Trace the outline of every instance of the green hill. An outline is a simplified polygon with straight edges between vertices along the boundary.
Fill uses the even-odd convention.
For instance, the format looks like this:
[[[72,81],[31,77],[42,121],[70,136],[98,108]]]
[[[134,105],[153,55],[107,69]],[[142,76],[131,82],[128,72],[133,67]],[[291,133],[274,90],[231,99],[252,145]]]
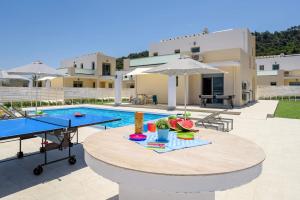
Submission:
[[[300,52],[300,26],[294,26],[288,29],[283,31],[268,32],[270,31],[260,32],[256,32],[252,33],[256,36],[256,55],[258,56],[271,55],[278,55],[282,53],[287,54],[299,54]]]

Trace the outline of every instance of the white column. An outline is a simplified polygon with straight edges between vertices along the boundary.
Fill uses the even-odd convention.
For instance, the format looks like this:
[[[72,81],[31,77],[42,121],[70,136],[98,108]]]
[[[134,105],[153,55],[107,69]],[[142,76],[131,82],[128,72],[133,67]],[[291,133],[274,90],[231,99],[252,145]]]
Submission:
[[[45,80],[45,86],[46,88],[50,88],[50,87],[51,83],[50,85],[51,81],[49,80]]]
[[[28,87],[33,87],[33,81],[34,80],[30,79],[28,85]]]
[[[176,107],[176,76],[169,76],[168,79],[168,110],[174,110]]]
[[[114,86],[115,84],[115,105],[117,106],[121,104],[122,102],[121,92],[122,90],[122,84],[123,74],[121,72],[117,71],[115,77]]]

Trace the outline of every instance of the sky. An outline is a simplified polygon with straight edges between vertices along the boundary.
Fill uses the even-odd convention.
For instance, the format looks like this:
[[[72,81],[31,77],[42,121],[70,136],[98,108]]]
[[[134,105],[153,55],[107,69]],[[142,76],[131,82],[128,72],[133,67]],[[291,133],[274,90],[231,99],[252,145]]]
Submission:
[[[55,68],[59,67],[61,60],[72,57],[99,51],[111,56],[119,57],[126,56],[130,53],[147,50],[150,43],[177,36],[199,33],[206,26],[210,32],[232,28],[248,28],[252,31],[270,31],[283,30],[292,26],[300,25],[300,0],[271,1],[265,0],[176,0],[0,0],[0,68],[11,68],[27,64],[39,60]]]

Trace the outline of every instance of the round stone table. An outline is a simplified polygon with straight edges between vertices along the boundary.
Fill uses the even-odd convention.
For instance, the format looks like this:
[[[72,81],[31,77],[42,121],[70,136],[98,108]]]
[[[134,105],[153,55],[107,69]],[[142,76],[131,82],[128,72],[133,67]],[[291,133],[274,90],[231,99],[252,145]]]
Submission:
[[[203,139],[210,140],[213,144],[183,149],[165,153],[157,153],[142,146],[126,139],[125,136],[133,132],[134,126],[128,126],[104,131],[90,136],[84,141],[85,160],[88,166],[98,174],[119,184],[119,200],[139,200],[166,199],[179,200],[183,199],[188,200],[211,200],[215,199],[215,191],[220,191],[232,188],[248,183],[260,175],[265,157],[263,150],[256,144],[240,137],[225,133],[220,133],[205,129],[200,129],[199,134],[195,137],[199,137]]]

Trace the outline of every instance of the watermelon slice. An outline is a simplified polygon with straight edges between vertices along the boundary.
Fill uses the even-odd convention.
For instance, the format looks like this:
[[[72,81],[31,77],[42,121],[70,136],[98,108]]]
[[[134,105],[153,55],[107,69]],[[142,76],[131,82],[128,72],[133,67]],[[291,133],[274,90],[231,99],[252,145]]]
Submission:
[[[184,120],[182,120],[177,122],[176,126],[177,130],[186,131],[193,131],[193,129],[192,129],[194,125],[193,121],[188,119]]]
[[[179,119],[169,119],[169,121],[170,129],[175,130],[177,130],[177,123],[183,120],[184,119],[177,118]]]

